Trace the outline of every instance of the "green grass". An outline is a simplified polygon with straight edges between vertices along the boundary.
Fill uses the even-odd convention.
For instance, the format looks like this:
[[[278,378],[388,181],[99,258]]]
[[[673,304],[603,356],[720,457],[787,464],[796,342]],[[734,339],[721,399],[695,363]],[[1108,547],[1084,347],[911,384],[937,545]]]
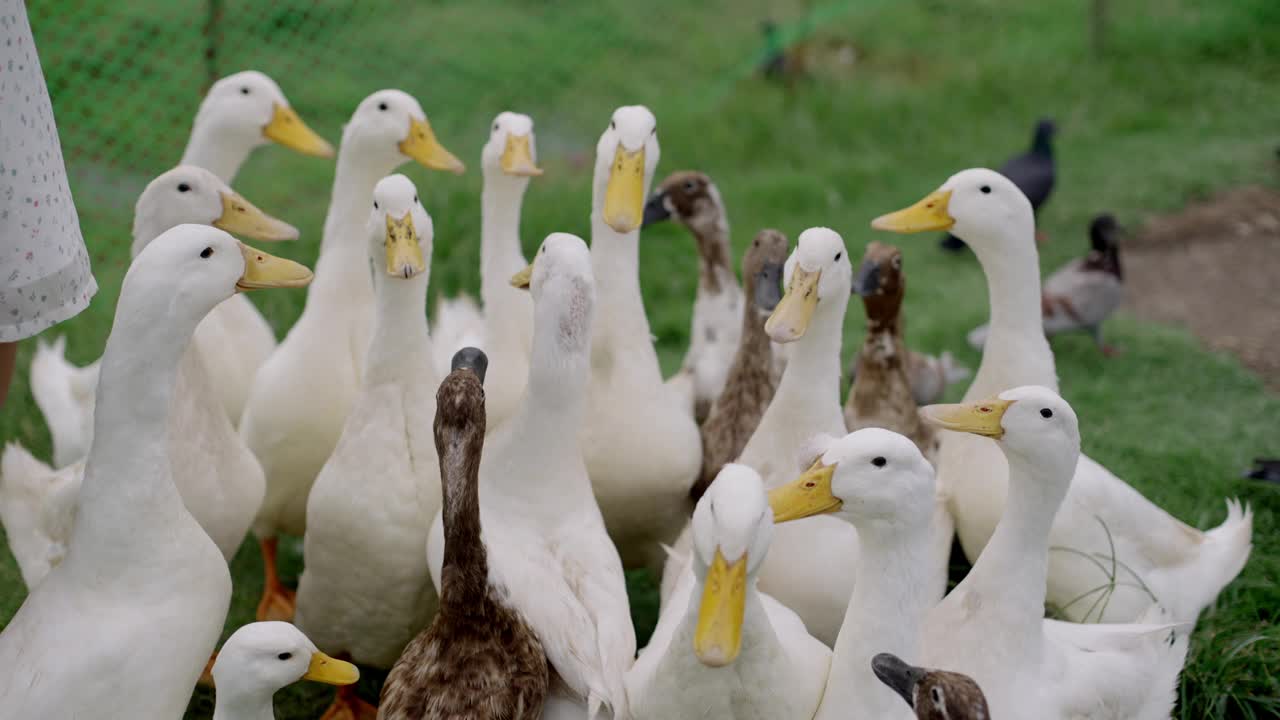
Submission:
[[[1027,143],[1033,119],[1048,114],[1059,120],[1059,187],[1040,219],[1053,241],[1043,248],[1045,270],[1081,252],[1089,216],[1110,209],[1128,226],[1222,188],[1246,182],[1277,183],[1272,151],[1280,142],[1280,5],[1271,0],[1139,0],[1113,4],[1106,55],[1091,54],[1085,3],[915,0],[821,4],[819,34],[855,44],[856,65],[784,88],[750,76],[762,19],[797,20],[813,3],[715,0],[707,3],[541,2],[509,8],[498,2],[259,4],[225,1],[216,64],[219,74],[254,66],[275,77],[305,120],[333,141],[356,102],[375,88],[397,86],[419,97],[442,141],[473,167],[462,179],[407,167],[436,223],[433,294],[478,289],[479,173],[473,168],[493,115],[506,108],[533,115],[545,177],[534,181],[524,207],[524,245],[529,252],[553,229],[588,234],[590,153],[614,106],[640,102],[656,111],[663,150],[660,172],[693,167],[712,173],[726,198],[739,250],[758,227],[776,226],[792,236],[817,223],[839,229],[854,254],[870,239],[869,218],[912,202],[964,166],[995,165]],[[1280,401],[1231,358],[1208,352],[1182,330],[1145,325],[1121,314],[1109,325],[1110,338],[1127,352],[1104,361],[1084,336],[1054,340],[1063,391],[1082,417],[1085,450],[1177,516],[1204,529],[1223,520],[1223,497],[1241,495],[1255,510],[1255,552],[1244,572],[1205,614],[1194,636],[1179,703],[1180,718],[1265,717],[1280,712],[1280,633],[1273,622],[1280,603],[1280,490],[1237,479],[1252,457],[1280,451]],[[131,207],[144,182],[177,161],[205,80],[202,4],[47,1],[30,8],[101,293],[89,310],[53,331],[68,334],[71,359],[85,363],[100,354],[127,259]],[[910,282],[906,308],[909,343],[927,351],[951,350],[974,367],[979,359],[963,342],[965,331],[985,319],[985,284],[972,258],[942,256],[931,237],[886,238],[902,244]],[[332,176],[332,164],[269,147],[254,154],[234,184],[252,202],[302,228],[303,238],[283,253],[313,263]],[[675,227],[645,232],[641,281],[663,365],[674,370],[685,348],[696,270],[692,243]],[[48,436],[26,386],[27,342],[0,432],[48,456]],[[249,620],[261,585],[257,552],[247,543],[231,566],[237,584],[227,631]],[[304,683],[277,695],[278,718],[315,718],[328,701],[330,689]],[[282,335],[302,309],[303,292],[273,292],[254,297]],[[7,621],[24,595],[15,564],[0,552],[0,621]],[[633,603],[642,638],[654,622],[654,592],[646,577],[632,577]],[[855,306],[846,326],[846,352],[860,342],[863,319]],[[209,717],[212,696],[199,690],[188,718]],[[299,572],[297,552],[285,553],[285,576]]]

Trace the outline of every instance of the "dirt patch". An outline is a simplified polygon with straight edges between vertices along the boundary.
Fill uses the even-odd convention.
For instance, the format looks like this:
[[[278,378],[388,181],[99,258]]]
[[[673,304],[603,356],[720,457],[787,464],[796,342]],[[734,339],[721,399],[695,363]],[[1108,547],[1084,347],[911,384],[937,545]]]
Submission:
[[[1126,279],[1126,307],[1140,318],[1185,326],[1212,348],[1233,353],[1247,366],[1261,375],[1269,388],[1280,393],[1280,229],[1280,192],[1263,187],[1251,186],[1230,190],[1206,201],[1195,203],[1176,213],[1154,219],[1121,246]]]

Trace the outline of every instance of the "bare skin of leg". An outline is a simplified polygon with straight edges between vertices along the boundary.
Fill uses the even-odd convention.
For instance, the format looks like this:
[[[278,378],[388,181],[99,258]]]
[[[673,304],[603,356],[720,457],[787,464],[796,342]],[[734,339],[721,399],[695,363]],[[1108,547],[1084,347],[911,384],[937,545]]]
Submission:
[[[294,591],[284,586],[280,580],[277,569],[278,536],[259,540],[264,569],[264,592],[257,609],[256,617],[258,621],[274,620],[287,622],[293,620],[296,604],[296,595]]]
[[[5,405],[12,378],[15,365],[18,343],[13,341],[12,343],[0,343],[0,409]]]
[[[1037,229],[1035,233],[1035,238],[1037,245],[1042,244],[1048,241],[1048,236],[1042,230]]]
[[[319,720],[377,720],[377,707],[370,704],[358,697],[355,685],[338,686],[337,694],[333,702]],[[348,653],[340,653],[336,657],[350,662],[351,658]]]
[[[211,656],[206,665],[198,681],[199,685],[211,688],[215,687],[214,680],[212,674],[212,668],[216,661],[218,654],[216,650]]]

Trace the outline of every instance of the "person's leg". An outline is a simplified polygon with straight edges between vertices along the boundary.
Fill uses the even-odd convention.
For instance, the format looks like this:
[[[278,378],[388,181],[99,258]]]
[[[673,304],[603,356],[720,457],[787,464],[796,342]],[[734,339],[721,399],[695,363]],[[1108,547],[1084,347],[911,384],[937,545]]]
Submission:
[[[15,365],[18,342],[0,343],[0,409],[5,405]]]

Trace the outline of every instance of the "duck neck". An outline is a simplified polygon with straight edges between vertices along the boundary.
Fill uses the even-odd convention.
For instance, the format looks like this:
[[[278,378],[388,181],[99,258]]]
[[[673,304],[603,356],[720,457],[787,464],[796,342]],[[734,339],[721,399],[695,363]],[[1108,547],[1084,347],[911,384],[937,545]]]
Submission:
[[[656,385],[663,382],[643,302],[639,281],[638,230],[624,234],[616,232],[603,221],[600,209],[595,209],[592,215],[592,235],[591,256],[598,292],[597,318],[602,322],[596,324],[593,343],[593,365],[606,367],[625,366],[636,376],[636,380]]]
[[[569,301],[560,302],[545,299],[535,305],[534,329],[526,394],[519,411],[518,427],[523,428],[518,435],[544,448],[557,446],[565,442],[577,442],[576,430],[582,423],[590,364],[590,321],[578,319],[582,324],[575,332],[565,333],[575,319],[563,317],[571,306]]]
[[[255,693],[233,692],[225,688],[217,692],[213,720],[274,720],[273,699],[273,693]]]
[[[499,170],[486,170],[481,199],[481,294],[486,314],[504,307],[519,290],[511,287],[509,283],[511,276],[523,269],[526,263],[520,243],[519,229],[523,199],[529,184],[529,178],[509,176]]]
[[[840,415],[840,365],[841,333],[844,317],[845,305],[842,301],[826,306],[818,305],[803,337],[793,343],[785,370],[775,398],[788,398],[791,403],[800,402],[807,403],[809,407],[831,404],[836,414]]]
[[[431,359],[431,348],[425,313],[429,270],[409,279],[392,278],[374,262],[374,326],[365,373],[365,383],[373,384],[401,379],[410,375],[422,376],[433,389],[438,384]]]
[[[1043,332],[1038,254],[1033,240],[1034,228],[1030,218],[998,242],[971,244],[984,270],[988,284],[990,311],[989,333],[981,363],[974,380],[965,396],[966,400],[982,399],[1013,387],[1032,384],[1057,389],[1057,378],[1053,355]]]
[[[135,258],[148,244],[170,227],[162,227],[162,223],[156,218],[146,215],[135,215],[133,230],[133,239],[131,247],[131,258]]]
[[[442,517],[445,539],[442,567],[442,605],[454,610],[480,609],[479,601],[485,596],[488,572],[487,558],[481,535],[481,524],[478,497],[479,474],[483,428],[466,430],[454,427],[442,427],[436,434],[442,478]]]
[[[371,206],[374,186],[395,167],[372,167],[368,160],[344,143],[338,157],[331,200],[325,221],[320,252],[314,271],[315,276],[308,291],[307,304],[314,302],[344,306],[367,308],[370,304],[372,291],[367,258],[367,231],[365,225]]]
[[[964,582],[1000,590],[989,595],[993,612],[1001,612],[1002,617],[1032,619],[1037,626],[1042,618],[1048,567],[1049,535],[1057,511],[1066,495],[1078,456],[1056,459],[1038,457],[1033,460],[1002,447],[1008,462],[1008,494],[1004,510],[991,538]]]
[[[166,533],[166,522],[183,504],[171,479],[166,448],[171,400],[180,362],[200,319],[172,304],[158,305],[132,291],[126,284],[117,307],[116,318],[103,355],[97,387],[93,442],[86,466],[73,541],[94,549],[118,544],[102,542],[125,532],[127,536],[143,535],[148,528]],[[139,526],[139,517],[147,520]]]
[[[180,164],[194,165],[210,171],[225,183],[230,184],[240,168],[257,145],[247,144],[240,138],[228,132],[221,132],[214,126],[207,123],[201,123],[198,118],[194,124]]]
[[[699,256],[699,290],[711,294],[719,293],[727,286],[737,285],[736,277],[731,266],[730,233],[727,221],[721,213],[712,223],[693,223],[688,226],[697,243]]]
[[[832,711],[844,712],[855,704],[865,709],[860,715],[870,718],[889,718],[903,716],[901,698],[877,679],[871,669],[871,657],[883,651],[914,658],[919,652],[919,628],[929,603],[924,590],[929,584],[930,554],[930,517],[925,515],[909,523],[863,523],[858,526],[859,536],[858,576],[876,581],[856,583],[834,649],[831,673],[818,719],[845,717]]]

